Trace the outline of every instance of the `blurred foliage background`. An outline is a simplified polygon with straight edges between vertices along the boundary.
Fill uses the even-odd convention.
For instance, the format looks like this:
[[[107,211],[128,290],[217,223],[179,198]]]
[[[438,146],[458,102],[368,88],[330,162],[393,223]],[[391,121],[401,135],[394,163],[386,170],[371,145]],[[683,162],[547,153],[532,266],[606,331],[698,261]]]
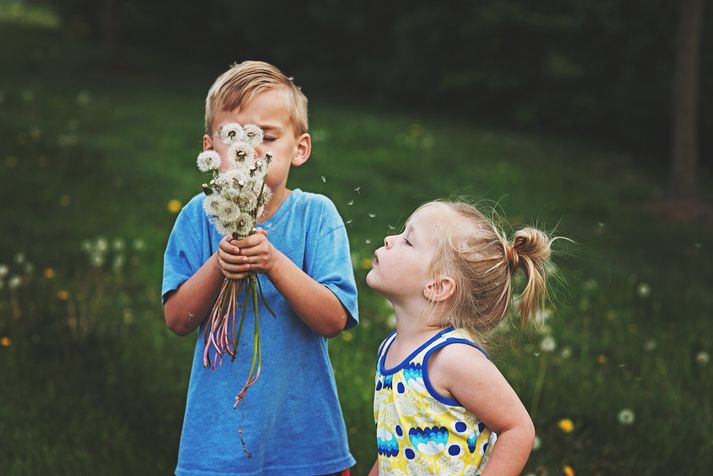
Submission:
[[[179,339],[164,326],[160,297],[163,250],[177,212],[198,190],[202,175],[195,169],[207,88],[233,62],[251,58],[271,61],[290,74],[309,96],[314,152],[310,162],[292,172],[289,185],[330,196],[347,223],[360,295],[361,325],[329,342],[358,476],[366,473],[376,455],[372,416],[373,366],[377,346],[394,325],[390,306],[363,284],[373,250],[423,201],[462,193],[500,211],[515,229],[532,223],[575,240],[558,248],[555,258],[564,281],[554,286],[555,301],[540,318],[542,325],[524,330],[509,322],[494,337],[494,358],[533,416],[539,434],[525,474],[704,474],[713,464],[713,376],[708,354],[713,350],[713,255],[713,190],[710,179],[712,75],[713,7],[687,17],[699,20],[697,67],[687,71],[697,86],[674,95],[681,49],[683,7],[697,0],[630,2],[599,1],[361,2],[260,2],[18,1],[0,0],[0,201],[0,466],[1,474],[169,474],[174,470],[195,335]],[[693,95],[693,125],[681,129],[693,139],[685,187],[675,187],[672,153],[677,105]]]

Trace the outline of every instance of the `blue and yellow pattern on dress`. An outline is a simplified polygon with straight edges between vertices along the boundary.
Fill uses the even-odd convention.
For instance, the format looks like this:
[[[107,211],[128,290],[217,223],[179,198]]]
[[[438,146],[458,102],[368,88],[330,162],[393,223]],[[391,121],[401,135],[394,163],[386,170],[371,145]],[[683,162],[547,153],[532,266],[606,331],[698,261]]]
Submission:
[[[392,334],[383,343],[378,354],[375,387],[374,412],[377,429],[377,446],[380,474],[403,476],[410,475],[479,475],[484,468],[491,453],[497,437],[487,426],[455,401],[441,396],[431,387],[427,372],[427,360],[433,351],[455,342],[466,343],[476,347],[465,331],[446,329],[427,341],[396,367],[386,369],[384,363],[388,350],[396,335]]]

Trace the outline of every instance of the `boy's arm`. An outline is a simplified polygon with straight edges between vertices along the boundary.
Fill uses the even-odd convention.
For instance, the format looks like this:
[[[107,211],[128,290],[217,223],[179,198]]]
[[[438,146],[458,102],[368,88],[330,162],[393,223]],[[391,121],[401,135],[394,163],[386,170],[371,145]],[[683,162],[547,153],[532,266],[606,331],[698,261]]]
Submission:
[[[486,424],[498,437],[482,476],[495,475],[519,475],[526,464],[533,445],[535,430],[529,414],[510,385],[497,368],[476,349],[466,345],[453,344],[443,348],[429,359],[428,370],[432,385],[436,383],[473,414]]]
[[[208,314],[220,290],[224,277],[217,262],[217,253],[209,258],[198,270],[193,276],[186,281],[174,292],[167,297],[164,306],[164,316],[167,326],[175,333],[182,336],[190,334],[204,319]]]
[[[271,245],[264,233],[257,233],[241,240],[221,241],[218,253],[218,263],[226,276],[235,279],[243,279],[251,272],[264,272],[302,321],[315,332],[325,337],[335,337],[346,327],[348,313],[339,300],[328,288],[320,284],[308,275],[286,256]]]
[[[370,470],[368,474],[368,476],[378,476],[379,472],[379,471],[378,458]]]

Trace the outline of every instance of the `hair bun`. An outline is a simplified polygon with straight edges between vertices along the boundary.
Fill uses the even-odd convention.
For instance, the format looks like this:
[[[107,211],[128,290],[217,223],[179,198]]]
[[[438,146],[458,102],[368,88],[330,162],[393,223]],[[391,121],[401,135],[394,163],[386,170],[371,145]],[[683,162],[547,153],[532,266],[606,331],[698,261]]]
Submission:
[[[536,262],[545,262],[550,256],[550,250],[551,240],[545,233],[535,228],[527,227],[516,232],[512,245],[515,265],[513,267],[515,268],[522,257],[526,257]]]

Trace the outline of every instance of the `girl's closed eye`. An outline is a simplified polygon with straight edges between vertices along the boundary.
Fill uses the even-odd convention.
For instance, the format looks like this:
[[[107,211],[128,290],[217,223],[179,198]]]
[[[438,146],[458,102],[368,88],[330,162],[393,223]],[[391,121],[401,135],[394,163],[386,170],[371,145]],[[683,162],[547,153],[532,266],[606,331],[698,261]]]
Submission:
[[[407,239],[409,238],[404,238],[404,243],[408,246],[412,247],[414,245]]]

